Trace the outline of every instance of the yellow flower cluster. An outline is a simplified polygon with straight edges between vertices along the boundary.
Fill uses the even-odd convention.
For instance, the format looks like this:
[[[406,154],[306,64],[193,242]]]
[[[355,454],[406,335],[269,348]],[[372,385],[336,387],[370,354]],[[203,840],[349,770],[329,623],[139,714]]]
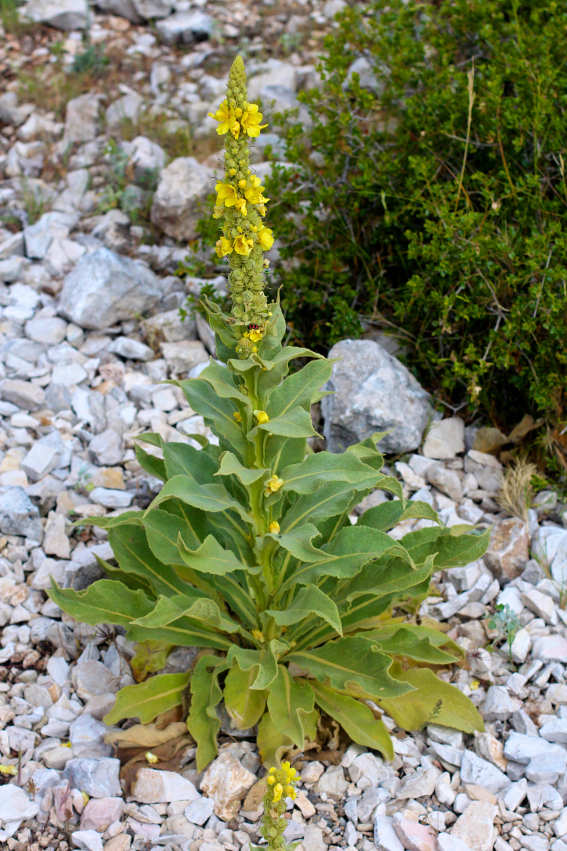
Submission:
[[[216,254],[220,257],[228,257],[230,265],[229,284],[232,303],[232,315],[243,332],[236,348],[240,357],[248,357],[257,351],[256,344],[263,338],[270,313],[264,291],[264,269],[268,262],[263,255],[274,243],[273,232],[263,223],[268,200],[259,177],[253,174],[249,166],[249,139],[257,137],[266,124],[262,124],[262,115],[257,104],[248,102],[245,70],[241,57],[237,57],[230,69],[227,96],[215,112],[209,114],[218,122],[217,133],[225,136],[225,175],[215,186],[217,194],[213,217],[222,219],[222,231],[216,243]]]
[[[284,483],[283,479],[282,479],[275,475],[274,475],[265,483],[265,495],[268,496],[280,490]]]
[[[219,126],[216,134],[223,135],[230,131],[235,139],[238,140],[241,130],[250,137],[254,138],[259,136],[260,131],[265,128],[267,124],[262,125],[261,122],[263,116],[257,104],[245,102],[244,107],[233,107],[229,105],[226,98],[220,105],[215,113],[208,113],[209,117],[213,118],[219,122]]]
[[[271,766],[267,778],[268,790],[274,803],[278,803],[283,797],[296,798],[296,792],[294,785],[297,781],[297,773],[295,769],[291,767],[289,761],[284,761],[279,769]]]

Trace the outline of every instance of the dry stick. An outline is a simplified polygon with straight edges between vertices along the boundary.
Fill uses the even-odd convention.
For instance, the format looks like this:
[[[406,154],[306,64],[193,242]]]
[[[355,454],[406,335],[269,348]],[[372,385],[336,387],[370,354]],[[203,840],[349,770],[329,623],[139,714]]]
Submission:
[[[455,209],[457,209],[461,190],[463,186],[463,182],[470,140],[470,136],[472,121],[472,111],[475,97],[474,92],[474,60],[471,68],[467,74],[468,82],[468,94],[469,98],[467,124],[467,129],[464,154],[463,155],[463,159],[455,205]]]

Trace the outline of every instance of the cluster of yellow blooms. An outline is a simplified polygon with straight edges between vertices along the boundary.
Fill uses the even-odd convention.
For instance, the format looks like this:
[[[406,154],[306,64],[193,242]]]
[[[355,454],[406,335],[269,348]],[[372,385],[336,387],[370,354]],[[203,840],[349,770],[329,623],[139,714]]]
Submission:
[[[228,256],[230,263],[229,281],[233,315],[237,322],[248,327],[248,333],[243,333],[239,350],[245,357],[255,351],[254,345],[262,339],[265,324],[270,315],[265,295],[263,273],[268,262],[262,255],[272,247],[274,240],[272,232],[263,222],[267,201],[260,179],[249,168],[248,139],[258,137],[264,126],[258,105],[247,101],[246,79],[242,59],[237,57],[230,70],[227,96],[215,113],[208,114],[218,122],[217,133],[225,136],[225,178],[215,185],[217,196],[213,217],[223,219],[222,234],[215,245],[218,257]]]
[[[296,791],[293,784],[297,781],[297,773],[296,769],[292,768],[289,761],[283,761],[280,768],[270,767],[267,778],[267,782],[272,801],[276,803],[286,797],[296,799]]]

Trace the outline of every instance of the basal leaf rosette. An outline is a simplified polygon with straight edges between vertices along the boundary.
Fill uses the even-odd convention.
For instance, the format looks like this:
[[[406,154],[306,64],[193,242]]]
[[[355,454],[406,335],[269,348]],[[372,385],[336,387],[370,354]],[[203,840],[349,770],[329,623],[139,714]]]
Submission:
[[[205,305],[216,336],[217,355],[197,378],[177,381],[192,410],[201,415],[218,442],[199,437],[166,442],[156,433],[145,434],[135,452],[140,465],[163,485],[147,509],[88,519],[105,530],[115,558],[99,562],[106,576],[80,592],[53,584],[49,595],[66,612],[85,623],[117,623],[139,647],[138,659],[163,658],[172,647],[197,647],[200,652],[191,672],[160,675],[147,661],[137,667],[148,679],[120,690],[106,723],[137,717],[144,723],[179,705],[185,708],[188,728],[197,744],[197,764],[200,771],[216,756],[220,723],[216,708],[223,702],[235,728],[257,728],[258,748],[265,763],[277,766],[283,754],[303,749],[305,741],[316,741],[321,713],[335,719],[352,740],[392,758],[394,748],[380,714],[388,713],[401,728],[416,729],[432,722],[471,732],[483,728],[479,713],[462,693],[434,673],[461,658],[460,647],[433,624],[416,624],[411,614],[427,594],[432,573],[480,558],[488,538],[471,527],[444,528],[428,503],[405,501],[399,482],[382,472],[383,459],[377,447],[381,435],[374,435],[338,454],[311,451],[308,442],[314,434],[310,407],[325,395],[333,364],[302,347],[283,345],[286,324],[278,303],[268,304],[263,291],[263,251],[255,224],[262,221],[260,190],[248,170],[248,142],[261,128],[261,113],[247,102],[243,64],[238,58],[231,69],[227,98],[214,114],[226,138],[227,177],[217,187],[224,239],[230,240],[232,314],[226,315],[214,304]],[[355,507],[376,488],[385,491],[390,499],[363,513],[354,526],[349,519]],[[252,240],[249,253],[240,253],[234,245],[241,237]],[[400,523],[414,526],[411,532],[390,534]],[[303,368],[290,371],[299,358]]]

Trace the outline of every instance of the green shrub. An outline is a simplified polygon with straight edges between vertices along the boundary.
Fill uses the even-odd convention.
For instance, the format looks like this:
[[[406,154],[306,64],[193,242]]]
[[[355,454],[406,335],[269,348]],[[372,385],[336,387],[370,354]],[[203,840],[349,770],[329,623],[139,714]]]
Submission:
[[[136,668],[146,665],[146,673],[158,671],[172,646],[203,647],[192,671],[151,676],[145,681],[122,689],[105,720],[110,723],[137,716],[143,724],[190,698],[187,726],[197,745],[197,766],[200,771],[216,756],[220,722],[215,709],[222,699],[236,728],[258,727],[258,747],[265,763],[279,762],[282,752],[315,740],[321,713],[333,718],[354,741],[393,757],[393,748],[387,729],[365,701],[371,699],[406,729],[416,729],[431,721],[470,732],[482,728],[482,719],[468,698],[429,669],[450,665],[463,654],[459,647],[433,624],[417,624],[410,613],[428,592],[432,571],[479,559],[487,545],[487,533],[478,534],[470,527],[442,528],[429,504],[405,501],[399,482],[381,472],[382,458],[376,447],[377,435],[349,448],[343,455],[310,452],[307,441],[314,434],[310,405],[322,398],[333,364],[305,348],[281,345],[287,327],[278,302],[267,303],[263,289],[263,252],[271,247],[272,235],[263,224],[266,200],[259,179],[249,171],[246,133],[254,138],[261,128],[257,105],[247,103],[243,61],[238,57],[230,73],[228,97],[216,112],[220,132],[227,133],[224,182],[218,182],[215,214],[223,226],[216,251],[230,260],[231,314],[212,303],[205,304],[216,336],[218,361],[212,360],[198,378],[178,381],[192,409],[202,416],[218,438],[218,445],[196,436],[202,448],[145,435],[154,452],[137,449],[139,464],[165,484],[146,510],[90,520],[107,529],[117,566],[101,560],[106,576],[81,592],[52,586],[50,596],[63,610],[88,623],[118,623],[140,647]],[[396,497],[364,512],[354,526],[349,513],[376,487]],[[408,519],[426,518],[428,526],[394,538],[387,531]],[[308,363],[290,376],[289,364],[298,357]],[[278,839],[278,807],[268,827]],[[281,790],[267,802],[277,804]]]
[[[397,329],[407,344],[407,359],[423,383],[454,409],[480,410],[503,428],[516,423],[525,412],[543,414],[551,423],[565,420],[567,359],[567,188],[565,170],[567,139],[567,7],[555,0],[441,0],[435,3],[400,0],[379,0],[368,5],[354,4],[342,14],[339,29],[327,38],[321,70],[324,81],[321,89],[302,95],[314,122],[307,133],[287,119],[287,167],[266,184],[269,196],[276,199],[270,219],[281,243],[281,260],[275,271],[276,283],[283,283],[283,307],[295,336],[322,352],[341,337],[361,334],[361,315],[390,331]],[[354,60],[363,56],[370,65],[360,78],[347,74]]]

